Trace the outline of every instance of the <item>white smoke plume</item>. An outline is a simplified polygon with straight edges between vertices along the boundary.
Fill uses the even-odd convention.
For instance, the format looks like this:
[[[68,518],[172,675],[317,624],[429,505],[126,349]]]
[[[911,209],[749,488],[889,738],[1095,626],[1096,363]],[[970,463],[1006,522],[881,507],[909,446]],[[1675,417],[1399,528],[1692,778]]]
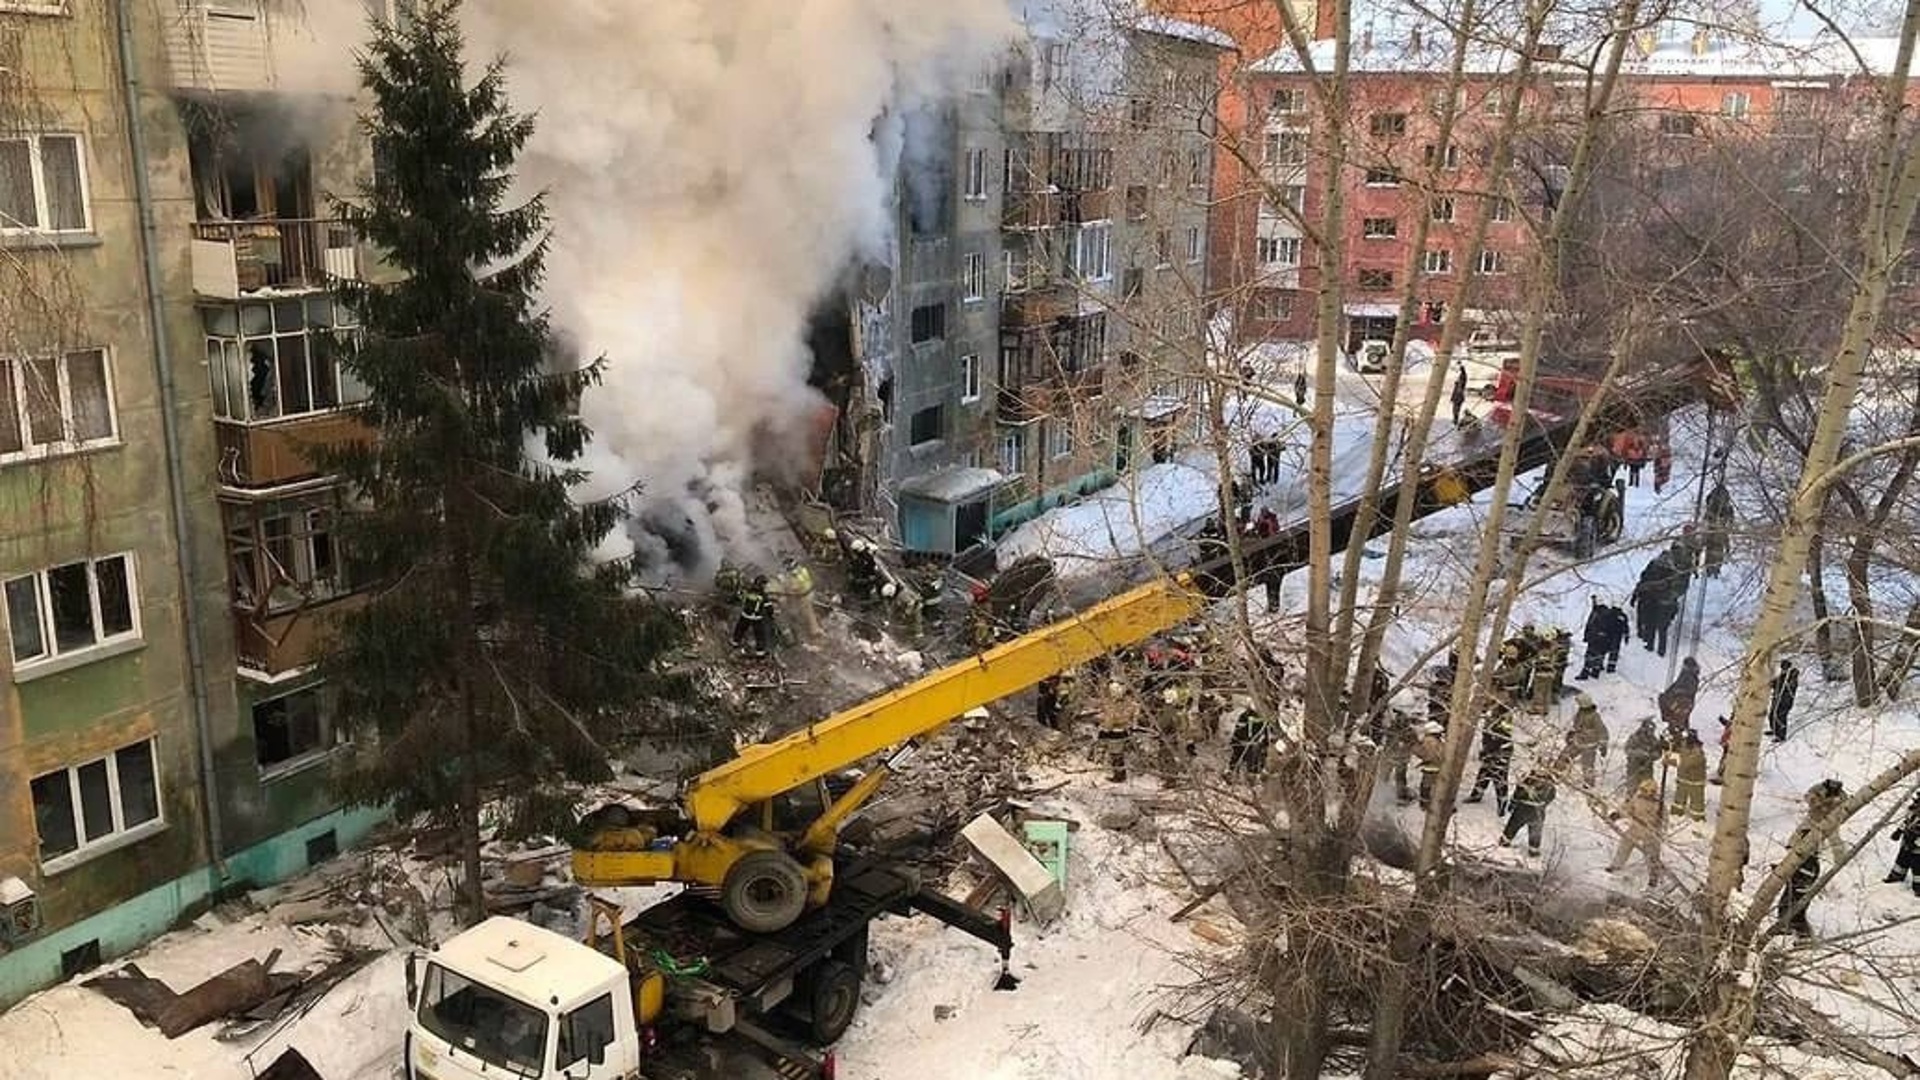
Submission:
[[[982,70],[997,66],[1017,27],[1003,0],[468,0],[464,16],[474,60],[505,52],[513,107],[537,114],[538,131],[518,164],[523,187],[548,191],[555,235],[545,296],[557,326],[584,355],[607,357],[606,384],[586,396],[582,411],[594,430],[589,497],[609,495],[640,481],[646,492],[640,555],[696,565],[710,561],[715,548],[747,545],[742,493],[766,448],[791,448],[821,404],[806,384],[810,358],[804,341],[809,315],[861,257],[878,253],[891,238],[894,178],[903,143],[890,119],[958,93]],[[633,537],[624,537],[612,557],[632,551]]]

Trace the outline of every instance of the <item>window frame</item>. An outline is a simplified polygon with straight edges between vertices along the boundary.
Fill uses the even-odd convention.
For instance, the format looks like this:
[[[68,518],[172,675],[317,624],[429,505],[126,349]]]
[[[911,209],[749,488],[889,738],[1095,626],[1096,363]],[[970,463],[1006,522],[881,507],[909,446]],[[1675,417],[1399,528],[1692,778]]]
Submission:
[[[67,237],[92,235],[95,231],[91,195],[91,173],[88,160],[87,141],[83,132],[47,131],[0,135],[0,143],[24,142],[28,149],[28,163],[31,192],[40,224],[29,226],[12,225],[0,220],[0,236],[46,236]],[[74,144],[80,203],[81,225],[76,228],[54,228],[49,223],[52,215],[46,187],[44,141],[50,139],[71,139]],[[27,14],[67,14],[66,3],[62,3],[59,10],[20,8],[15,0],[0,1],[0,11],[18,10]]]
[[[49,354],[0,356],[0,377],[10,381],[14,404],[14,417],[0,417],[0,425],[12,420],[22,443],[20,450],[0,450],[0,468],[16,463],[49,459],[120,446],[123,442],[118,419],[113,350],[105,345]],[[75,357],[99,355],[102,370],[108,434],[88,439],[76,439],[70,368]],[[49,359],[55,362],[58,409],[63,437],[55,442],[33,443],[26,373],[30,363]]]
[[[1503,197],[1496,197],[1491,200],[1488,210],[1490,221],[1496,223],[1508,223],[1515,220],[1516,208],[1512,199]]]
[[[1403,138],[1408,131],[1407,114],[1403,112],[1375,112],[1369,115],[1369,135],[1373,138]]]
[[[1452,249],[1439,248],[1441,249],[1427,249],[1423,252],[1422,267],[1423,272],[1430,275],[1446,275],[1452,272]]]
[[[35,804],[35,858],[43,875],[55,875],[114,850],[134,844],[166,829],[168,825],[163,788],[157,735],[149,735],[100,755],[39,773],[29,778],[29,791],[33,782],[57,774],[65,774],[76,841],[75,849],[49,858],[41,858],[37,808]],[[153,776],[155,817],[131,826],[125,825],[126,809],[120,783],[119,754],[141,746],[147,747]],[[108,783],[108,793],[113,829],[97,838],[88,837],[79,778],[80,770],[96,764],[104,764]]]
[[[1750,115],[1751,107],[1751,95],[1743,91],[1727,91],[1722,95],[1721,110],[1722,115],[1735,120],[1744,120]]]
[[[1402,185],[1404,179],[1398,170],[1390,166],[1369,166],[1364,170],[1363,179],[1364,186],[1372,188],[1396,188]]]
[[[1497,250],[1484,248],[1480,251],[1476,264],[1475,273],[1482,276],[1493,276],[1503,274],[1507,272],[1505,253]]]
[[[1397,219],[1392,217],[1367,217],[1362,219],[1362,235],[1364,239],[1397,239]]]
[[[963,201],[976,202],[985,201],[989,196],[986,154],[985,148],[970,148],[965,152],[963,183]]]
[[[40,635],[41,653],[24,659],[18,655],[19,640],[9,641],[15,679],[42,671],[64,670],[118,653],[120,646],[143,641],[136,556],[131,549],[53,565],[0,579],[0,605],[10,629],[14,613],[11,598],[14,583],[31,580],[35,591],[33,613]],[[87,575],[90,623],[94,638],[90,644],[64,650],[59,647],[50,580],[52,573],[75,566],[85,566]],[[105,635],[98,572],[99,564],[119,559],[125,566],[129,630]]]
[[[1021,475],[1024,452],[1023,440],[1019,431],[1006,431],[1000,435],[996,449],[1001,472],[1008,477]]]
[[[1047,421],[1045,443],[1048,459],[1053,460],[1069,457],[1075,452],[1075,441],[1071,417],[1055,417]]]
[[[1189,264],[1197,264],[1201,262],[1204,256],[1204,244],[1202,240],[1202,231],[1199,225],[1189,225],[1186,229],[1187,260]]]
[[[987,277],[984,252],[963,252],[961,272],[961,290],[963,303],[976,304],[984,301],[987,290]]]
[[[1258,237],[1257,253],[1261,258],[1261,265],[1284,268],[1297,268],[1300,264],[1303,246],[1301,237],[1287,236]],[[1274,257],[1271,261],[1264,258],[1268,244],[1272,246]],[[1291,253],[1290,260],[1287,253]]]
[[[317,682],[271,695],[252,702],[248,710],[249,723],[253,726],[255,742],[255,760],[261,781],[269,781],[302,771],[330,757],[346,744],[334,722],[334,717],[326,702],[327,682]],[[288,701],[303,694],[315,695],[315,707],[319,730],[320,744],[317,748],[293,755],[270,764],[259,762],[258,712],[262,707]]]
[[[909,449],[917,450],[945,442],[947,426],[944,403],[935,403],[910,412],[906,425]],[[933,414],[935,421],[935,430],[929,438],[917,438],[915,432],[918,420],[929,413]]]
[[[1266,153],[1265,164],[1271,166],[1296,167],[1305,166],[1310,146],[1310,132],[1294,128],[1284,128],[1277,131],[1267,132],[1265,149]]]
[[[949,328],[946,314],[947,302],[943,300],[931,303],[915,305],[909,309],[909,347],[937,344],[945,340]],[[923,338],[917,337],[914,325],[916,316],[922,311],[938,310],[940,314],[936,320],[937,324],[930,336]]]
[[[1278,116],[1300,116],[1307,114],[1307,102],[1306,89],[1302,87],[1279,87],[1274,90],[1270,99],[1270,114]]]
[[[982,396],[982,385],[980,359],[978,353],[967,353],[959,357],[960,389],[960,403],[964,405],[978,402]]]
[[[1699,134],[1699,119],[1694,113],[1686,111],[1664,111],[1659,114],[1658,125],[1658,135],[1667,138],[1693,138]]]
[[[1103,282],[1112,278],[1112,260],[1111,255],[1113,228],[1110,220],[1083,223],[1074,233],[1074,272],[1082,280],[1092,282]],[[1088,260],[1090,254],[1098,254],[1097,273],[1089,273]]]
[[[350,385],[350,377],[336,352],[331,358],[333,406],[317,405],[316,357],[322,354],[315,344],[324,338],[351,340],[361,333],[363,327],[337,296],[311,295],[242,301],[202,310],[202,329],[216,421],[259,426],[349,411],[366,403],[369,393],[365,385]],[[303,339],[307,409],[288,411],[282,379],[281,342],[293,338]],[[274,393],[274,415],[257,415],[251,391],[251,345],[264,342],[272,351],[271,374]],[[209,311],[230,309],[234,314],[234,333],[215,333],[208,325]],[[280,329],[278,322],[280,304],[299,303],[302,317],[298,329]],[[325,327],[316,326],[308,317],[308,304],[323,300],[331,305],[332,316]],[[245,313],[249,308],[265,309],[267,320],[263,331],[247,333]],[[328,342],[328,348],[343,348],[340,340]],[[237,373],[243,385],[229,385]],[[233,407],[237,401],[243,407],[237,415]],[[231,347],[233,366],[228,365]]]
[[[1369,267],[1356,269],[1354,288],[1358,291],[1374,292],[1394,289],[1394,270],[1386,268]]]
[[[1457,206],[1455,200],[1452,196],[1436,196],[1429,202],[1429,218],[1431,222],[1444,224],[1452,223],[1456,220]]]

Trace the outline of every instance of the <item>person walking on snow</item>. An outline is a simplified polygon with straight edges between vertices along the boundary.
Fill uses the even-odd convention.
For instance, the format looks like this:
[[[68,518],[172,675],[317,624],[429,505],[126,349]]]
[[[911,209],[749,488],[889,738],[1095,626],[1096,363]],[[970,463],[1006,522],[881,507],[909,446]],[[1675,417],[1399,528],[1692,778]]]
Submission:
[[[1612,816],[1612,820],[1622,823],[1624,830],[1607,869],[1610,874],[1622,871],[1635,851],[1642,853],[1648,868],[1648,887],[1658,885],[1661,869],[1662,809],[1656,783],[1650,777],[1639,781],[1619,809]]]
[[[1626,790],[1631,791],[1642,781],[1651,781],[1662,752],[1661,741],[1651,717],[1643,717],[1624,745],[1624,753],[1626,772]]]
[[[1706,526],[1703,542],[1702,571],[1706,577],[1717,579],[1730,552],[1730,531],[1735,519],[1733,503],[1724,482],[1716,484],[1705,500],[1703,514]]]
[[[1582,666],[1575,677],[1576,682],[1598,677],[1602,672],[1611,643],[1614,658],[1617,664],[1618,644],[1613,642],[1612,609],[1596,596],[1592,601],[1589,615],[1583,627],[1582,638],[1585,648]]]
[[[1419,737],[1412,746],[1412,756],[1417,759],[1420,777],[1418,787],[1418,805],[1424,809],[1430,805],[1433,788],[1445,754],[1444,725],[1428,722],[1421,726]]]
[[[1630,429],[1616,434],[1612,441],[1611,449],[1613,456],[1626,466],[1629,486],[1638,488],[1641,478],[1642,472],[1647,462],[1647,449],[1645,437],[1639,431]]]
[[[1784,742],[1787,738],[1789,719],[1796,700],[1799,681],[1799,669],[1789,659],[1781,659],[1779,672],[1772,678],[1768,717],[1772,739],[1776,743]]]
[[[1677,571],[1672,564],[1670,552],[1662,552],[1651,559],[1643,571],[1630,598],[1635,614],[1634,631],[1646,649],[1665,656],[1667,631],[1678,610],[1680,593],[1675,590]]]
[[[1465,405],[1467,398],[1467,370],[1463,363],[1458,369],[1457,377],[1451,392],[1452,417],[1453,423],[1458,428],[1462,423]]]
[[[1698,822],[1705,822],[1705,792],[1707,776],[1706,754],[1699,734],[1689,728],[1682,737],[1678,746],[1668,754],[1668,760],[1675,768],[1675,793],[1671,811],[1675,817],[1686,817]]]
[[[1528,834],[1528,854],[1536,856],[1540,854],[1545,809],[1555,799],[1556,791],[1551,774],[1544,769],[1535,769],[1528,773],[1514,790],[1510,803],[1510,813],[1502,835],[1501,846],[1510,846],[1513,839],[1524,827]]]
[[[1510,707],[1496,695],[1490,701],[1481,738],[1478,770],[1465,803],[1481,803],[1483,789],[1491,788],[1495,798],[1496,815],[1504,815],[1507,811],[1513,736],[1513,721]]]
[[[1577,708],[1562,756],[1569,766],[1578,765],[1585,786],[1590,788],[1595,784],[1597,763],[1606,756],[1609,746],[1609,732],[1596,704],[1589,694],[1581,693],[1577,699]]]
[[[1236,775],[1244,775],[1256,779],[1263,774],[1271,741],[1271,733],[1266,717],[1250,699],[1241,699],[1236,702],[1229,751],[1229,773]]]
[[[1700,677],[1698,662],[1695,657],[1686,657],[1675,679],[1659,696],[1657,700],[1661,715],[1670,730],[1677,732],[1688,727],[1699,689]]]
[[[1845,804],[1848,798],[1843,782],[1830,777],[1810,787],[1804,796],[1807,807],[1806,824],[1813,827],[1820,827],[1827,821],[1828,817]],[[1836,867],[1841,864],[1847,852],[1847,847],[1836,821],[1832,830],[1825,838],[1828,853]]]
[[[1911,877],[1914,895],[1920,896],[1920,791],[1916,791],[1900,825],[1891,836],[1898,843],[1894,867],[1882,881],[1892,884],[1903,883]]]
[[[1294,389],[1297,406],[1303,409],[1307,406],[1308,388],[1308,380],[1303,367],[1296,375],[1294,382]]]
[[[1815,846],[1806,856],[1793,866],[1790,878],[1781,892],[1778,904],[1778,915],[1796,936],[1806,939],[1814,935],[1806,911],[1811,895],[1811,890],[1822,874],[1818,850]],[[1802,824],[1795,831],[1789,842],[1789,859],[1792,848],[1810,835],[1813,827],[1809,824]]]

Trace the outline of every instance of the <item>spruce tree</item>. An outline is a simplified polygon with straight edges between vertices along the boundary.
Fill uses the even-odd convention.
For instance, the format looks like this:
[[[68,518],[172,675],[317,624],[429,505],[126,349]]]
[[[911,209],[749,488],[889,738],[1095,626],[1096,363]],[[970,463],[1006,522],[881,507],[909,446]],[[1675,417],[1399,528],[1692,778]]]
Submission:
[[[623,566],[594,564],[589,554],[625,516],[624,502],[577,503],[571,490],[584,478],[573,466],[591,435],[575,415],[575,403],[598,383],[601,362],[556,372],[547,320],[535,297],[548,240],[542,199],[509,204],[513,163],[533,131],[533,118],[510,112],[501,61],[467,84],[456,0],[432,0],[404,28],[377,26],[359,68],[372,108],[364,123],[382,156],[375,180],[338,212],[404,276],[391,285],[350,285],[346,295],[365,331],[341,363],[370,390],[361,415],[371,435],[325,455],[344,483],[340,537],[365,604],[337,620],[321,667],[339,693],[341,715],[356,744],[340,778],[350,799],[429,814],[457,828],[464,864],[467,914],[480,919],[480,813],[490,796],[506,790],[521,796],[560,780],[606,773],[605,736],[641,703],[680,693],[658,663],[681,640],[680,622],[653,603],[627,594]]]

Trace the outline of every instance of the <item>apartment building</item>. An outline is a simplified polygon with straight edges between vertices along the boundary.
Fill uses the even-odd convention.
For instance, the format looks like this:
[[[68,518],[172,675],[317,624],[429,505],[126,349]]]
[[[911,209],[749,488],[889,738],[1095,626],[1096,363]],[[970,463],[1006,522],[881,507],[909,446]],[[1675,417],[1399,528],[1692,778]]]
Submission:
[[[1191,380],[1182,378],[1204,362],[1202,329],[1213,156],[1207,125],[1220,52],[1231,43],[1217,31],[1161,17],[1116,19],[1104,5],[1030,5],[1028,38],[936,116],[907,116],[908,165],[900,181],[899,238],[884,288],[854,300],[857,354],[879,419],[868,451],[882,462],[865,497],[910,551],[953,555],[997,535],[1052,507],[1105,485],[1133,464],[1172,453]]]
[[[252,0],[84,4],[50,0],[7,4],[0,25],[0,387],[0,600],[8,614],[0,667],[0,1004],[140,944],[221,891],[275,882],[361,838],[380,814],[335,806],[322,768],[335,744],[324,693],[307,671],[314,634],[330,605],[351,602],[342,559],[327,538],[328,480],[310,462],[311,448],[352,429],[353,388],[332,361],[353,320],[330,293],[336,279],[366,274],[376,263],[327,213],[328,196],[350,194],[373,160],[354,124],[350,69],[328,73],[325,88],[294,74],[276,45],[301,26],[292,7]]]

